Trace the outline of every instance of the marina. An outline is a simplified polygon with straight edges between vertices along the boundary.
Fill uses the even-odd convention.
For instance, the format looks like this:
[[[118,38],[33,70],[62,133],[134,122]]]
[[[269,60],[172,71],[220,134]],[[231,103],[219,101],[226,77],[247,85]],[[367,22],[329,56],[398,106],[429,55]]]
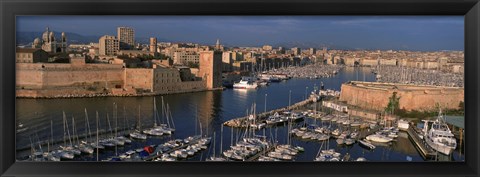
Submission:
[[[405,83],[421,85],[433,85],[437,86],[460,87],[464,87],[464,78],[463,73],[459,72],[459,73],[446,72],[439,70],[431,70],[415,68],[408,67],[388,66],[381,66],[372,68],[372,72],[376,74],[377,81],[381,82],[394,83]]]
[[[365,138],[381,130],[382,126],[371,127],[369,123],[356,118],[349,118],[341,114],[333,114],[319,102],[315,104],[314,97],[309,97],[314,89],[319,89],[322,82],[326,89],[339,90],[342,83],[352,80],[374,81],[376,76],[367,68],[342,68],[336,75],[328,78],[312,79],[294,78],[284,82],[272,83],[267,87],[260,87],[252,90],[242,89],[232,89],[151,97],[110,97],[63,99],[17,99],[18,107],[30,107],[28,111],[17,110],[18,121],[23,126],[16,136],[23,137],[17,140],[17,156],[20,161],[31,154],[31,149],[47,151],[58,148],[59,144],[64,144],[65,132],[75,133],[75,139],[87,139],[88,143],[96,142],[96,137],[103,139],[122,136],[127,138],[114,138],[123,141],[123,145],[119,145],[122,141],[116,141],[116,145],[97,151],[75,155],[70,159],[76,161],[96,161],[98,156],[99,161],[116,160],[135,154],[152,151],[141,161],[171,161],[176,152],[178,159],[189,161],[205,161],[211,157],[226,157],[222,154],[235,147],[240,153],[242,148],[248,147],[250,155],[242,157],[241,161],[275,161],[279,160],[306,161],[313,161],[323,153],[323,157],[338,153],[342,154],[340,161],[425,161],[422,149],[418,150],[417,140],[413,139],[411,133],[399,132],[395,140],[388,143],[366,142]],[[305,117],[301,120],[275,124],[246,132],[244,127],[226,123],[239,119],[248,120],[249,114],[253,113],[263,121],[277,112],[283,114],[287,111],[292,118],[297,114]],[[129,135],[137,128],[137,123],[142,127],[138,130],[141,134],[148,133],[144,130],[154,130],[155,126],[175,128],[175,132],[158,134],[152,132],[143,139],[130,139]],[[192,146],[195,141],[188,143],[182,141],[187,138],[201,133],[203,137],[211,137],[212,143],[195,153]],[[303,127],[319,135],[315,141],[296,136],[290,132]],[[445,159],[452,161],[461,161],[465,158],[458,149]],[[176,148],[162,149],[169,142],[178,142]],[[68,120],[69,131],[64,131],[63,117]],[[336,129],[346,132],[344,136],[340,133],[336,136],[331,136]],[[342,144],[336,141],[343,136]],[[97,111],[99,121],[95,121]],[[332,137],[326,138],[321,134],[328,135]],[[188,158],[180,158],[186,154]],[[162,97],[164,102],[163,107],[161,103]],[[304,152],[298,152],[300,147]],[[71,117],[75,117],[74,124]],[[127,144],[126,139],[132,141]],[[190,149],[192,155],[187,154]]]

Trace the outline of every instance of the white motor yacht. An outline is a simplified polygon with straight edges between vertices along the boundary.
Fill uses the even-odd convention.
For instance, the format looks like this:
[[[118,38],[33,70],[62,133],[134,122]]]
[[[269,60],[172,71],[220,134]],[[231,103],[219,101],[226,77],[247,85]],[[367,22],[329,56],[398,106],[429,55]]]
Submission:
[[[258,87],[258,84],[256,82],[252,81],[249,79],[242,78],[242,80],[238,82],[233,84],[234,89],[235,88],[242,89],[253,89]]]
[[[428,133],[424,136],[426,143],[435,150],[441,153],[446,155],[450,155],[456,148],[457,144],[456,140],[453,134],[447,125],[444,121],[442,114],[441,116],[441,112],[440,110],[440,114],[437,118],[433,123],[429,129],[428,124],[425,124],[424,130]]]

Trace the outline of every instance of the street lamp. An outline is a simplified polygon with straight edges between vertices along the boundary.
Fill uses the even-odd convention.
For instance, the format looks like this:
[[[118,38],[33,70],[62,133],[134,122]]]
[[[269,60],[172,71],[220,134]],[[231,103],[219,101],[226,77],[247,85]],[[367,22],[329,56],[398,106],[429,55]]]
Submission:
[[[265,94],[265,103],[264,112],[266,112],[267,102],[267,94]]]

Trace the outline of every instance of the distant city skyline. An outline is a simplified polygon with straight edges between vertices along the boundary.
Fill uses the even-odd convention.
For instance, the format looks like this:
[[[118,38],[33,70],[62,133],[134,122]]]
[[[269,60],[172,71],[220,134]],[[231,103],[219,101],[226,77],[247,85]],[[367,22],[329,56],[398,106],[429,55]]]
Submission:
[[[275,46],[295,43],[300,44],[307,44],[316,46],[325,45],[337,48],[355,49],[404,50],[425,51],[448,50],[464,50],[464,16],[458,16],[18,16],[17,21],[17,32],[39,32],[44,31],[46,27],[58,32],[63,31],[88,36],[116,35],[116,27],[125,26],[134,28],[136,38],[158,37],[159,42],[186,42],[214,45],[218,38],[223,45],[241,47],[270,45]]]

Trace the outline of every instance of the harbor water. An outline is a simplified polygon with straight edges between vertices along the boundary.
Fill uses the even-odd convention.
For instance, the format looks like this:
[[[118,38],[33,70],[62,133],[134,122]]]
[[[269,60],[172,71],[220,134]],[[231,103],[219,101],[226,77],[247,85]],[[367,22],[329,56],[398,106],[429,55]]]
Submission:
[[[370,68],[346,68],[342,69],[335,77],[316,79],[299,79],[295,78],[252,90],[228,89],[221,91],[210,91],[159,96],[155,96],[157,110],[161,123],[166,123],[166,118],[162,114],[162,99],[164,107],[168,107],[171,113],[176,131],[171,135],[156,137],[150,137],[146,140],[133,140],[132,144],[105,151],[99,154],[99,159],[101,160],[132,149],[142,148],[147,145],[160,144],[173,139],[180,139],[199,134],[213,136],[215,131],[215,150],[212,144],[205,150],[186,160],[191,161],[204,161],[214,154],[219,155],[221,150],[225,151],[240,138],[244,130],[224,126],[222,134],[221,127],[224,122],[235,118],[245,116],[255,102],[257,113],[280,108],[304,100],[315,87],[319,88],[322,81],[326,89],[340,90],[341,84],[352,80],[367,81],[375,81],[375,77]],[[153,95],[143,97],[107,97],[56,99],[16,99],[16,116],[17,124],[23,124],[26,130],[16,134],[17,159],[23,159],[31,153],[31,145],[38,149],[38,142],[50,139],[53,132],[54,146],[64,145],[64,132],[63,112],[65,112],[68,128],[73,136],[72,122],[74,118],[77,135],[85,135],[86,120],[86,110],[92,135],[96,133],[96,112],[98,112],[99,131],[108,131],[99,135],[102,138],[115,133],[115,124],[118,128],[118,134],[126,133],[123,129],[133,128],[140,118],[142,128],[149,128],[153,126],[154,120]],[[294,161],[313,161],[321,147],[335,150],[343,154],[349,153],[353,159],[363,157],[370,161],[388,161],[393,162],[416,161],[424,161],[411,142],[405,132],[400,132],[397,141],[387,146],[378,146],[373,150],[364,149],[357,143],[351,146],[337,146],[334,138],[325,143],[317,141],[307,141],[294,137],[290,137],[292,145],[304,147],[305,151],[296,155]],[[287,143],[288,131],[287,126],[278,126],[264,129],[255,133],[261,135],[265,134],[268,138],[281,144]],[[453,161],[463,161],[465,157],[458,148],[451,157],[445,159]],[[94,161],[98,157],[95,153],[91,155],[77,157],[73,160],[88,161]],[[308,124],[325,124],[319,120],[305,119]],[[43,145],[42,149],[47,151],[47,145]],[[118,106],[115,111],[114,103]],[[67,138],[65,143],[70,143]],[[116,111],[117,117],[113,116]]]

